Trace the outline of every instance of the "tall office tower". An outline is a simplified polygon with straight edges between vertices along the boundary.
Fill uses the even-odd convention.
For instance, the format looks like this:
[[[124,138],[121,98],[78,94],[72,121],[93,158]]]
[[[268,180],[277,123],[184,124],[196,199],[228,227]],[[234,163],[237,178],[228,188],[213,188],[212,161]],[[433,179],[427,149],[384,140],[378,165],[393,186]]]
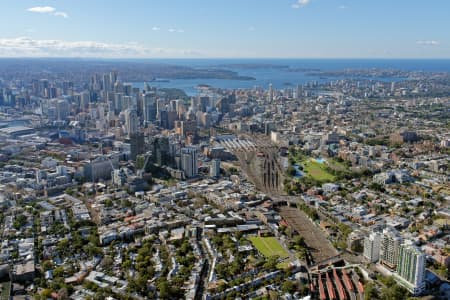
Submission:
[[[105,111],[106,111],[105,107],[106,105],[102,103],[101,103],[97,105],[97,109],[98,115],[100,120],[104,120],[105,116]]]
[[[90,95],[88,91],[84,91],[80,93],[80,110],[84,111],[88,108],[90,101]]]
[[[115,93],[114,96],[114,111],[115,115],[117,115],[123,110],[122,101],[122,94],[120,93]]]
[[[176,100],[175,101],[175,109],[177,113],[179,116],[185,111],[185,107],[183,101],[184,100],[178,99]]]
[[[172,111],[176,111],[177,104],[177,100],[170,100],[169,105],[169,106],[168,110]]]
[[[217,109],[220,113],[225,114],[229,112],[230,110],[230,102],[229,97],[224,97],[220,99],[219,99],[216,104]]]
[[[117,93],[123,93],[124,90],[123,85],[121,81],[117,80],[114,84],[114,86],[113,91]]]
[[[211,161],[210,172],[210,176],[213,177],[220,177],[220,167],[221,163],[220,159],[212,159]]]
[[[374,232],[367,237],[365,237],[364,242],[364,250],[363,255],[368,261],[373,263],[379,261],[381,242],[381,237],[380,233]]]
[[[296,90],[296,94],[295,98],[300,99],[302,95],[302,87],[301,85],[297,85]]]
[[[173,164],[172,165],[173,160],[170,151],[170,147],[169,140],[167,137],[163,136],[159,136],[157,137],[153,137],[149,143],[151,148],[153,161],[156,164],[160,166],[172,166]]]
[[[111,71],[109,75],[110,79],[110,83],[112,89],[113,88],[118,78],[118,72],[116,71],[112,71],[112,73]]]
[[[194,120],[190,120],[186,121],[182,121],[180,122],[181,128],[181,135],[185,137],[189,135],[193,135],[196,136],[197,134],[197,122]]]
[[[270,121],[266,121],[264,124],[265,135],[270,135],[271,133],[271,131],[275,131],[276,129],[276,125],[275,123]]]
[[[137,102],[136,97],[128,96],[123,96],[122,101],[122,109],[124,110],[128,109],[132,109],[137,110]]]
[[[57,96],[57,89],[54,87],[49,87],[45,89],[45,93],[44,93],[46,98],[51,99],[56,98]]]
[[[104,92],[105,91],[111,91],[112,89],[112,87],[109,74],[103,74],[102,84]]]
[[[400,246],[399,253],[397,269],[397,276],[398,282],[414,295],[420,295],[424,291],[425,287],[425,254],[417,247],[410,242],[406,243]]]
[[[167,102],[163,99],[157,99],[156,101],[157,115],[157,119],[159,116],[161,111],[166,110],[167,110],[166,108]]]
[[[130,96],[132,95],[132,85],[129,83],[124,83],[123,86],[123,91],[125,95]]]
[[[383,230],[383,235],[381,239],[380,258],[380,262],[388,267],[393,270],[396,268],[398,260],[398,254],[400,246],[403,240],[401,236],[396,229],[389,227]]]
[[[211,114],[207,113],[203,113],[199,112],[200,113],[200,117],[198,118],[200,122],[201,126],[203,126],[205,128],[210,128],[212,123],[212,119]]]
[[[143,115],[143,120],[148,123],[156,120],[157,109],[156,106],[156,95],[157,94],[149,92],[151,93],[145,93],[143,96],[142,103],[143,109],[142,107]]]
[[[124,114],[125,116],[125,128],[127,133],[129,137],[133,134],[137,133],[138,131],[138,119],[137,115],[136,110],[132,109],[127,109]]]
[[[274,97],[274,93],[272,84],[269,84],[269,85],[267,100],[270,104],[272,102]]]
[[[56,102],[56,107],[57,119],[60,120],[66,120],[66,119],[70,114],[70,105],[67,100],[59,99]]]
[[[39,82],[39,90],[38,88],[40,96],[44,96],[45,91],[49,86],[49,81],[46,79],[41,79]]]
[[[145,145],[144,134],[139,132],[137,132],[130,135],[130,158],[131,160],[135,160],[138,155],[146,153],[145,152]]]
[[[197,152],[197,148],[193,147],[186,147],[181,149],[181,167],[185,174],[186,178],[190,178],[194,177],[198,175]]]
[[[174,124],[177,119],[177,115],[175,111],[171,111],[161,110],[159,113],[159,117],[160,125],[162,128],[169,129],[169,130],[174,128]]]
[[[198,99],[198,109],[203,112],[206,112],[208,108],[210,105],[210,98],[207,96],[199,96]]]

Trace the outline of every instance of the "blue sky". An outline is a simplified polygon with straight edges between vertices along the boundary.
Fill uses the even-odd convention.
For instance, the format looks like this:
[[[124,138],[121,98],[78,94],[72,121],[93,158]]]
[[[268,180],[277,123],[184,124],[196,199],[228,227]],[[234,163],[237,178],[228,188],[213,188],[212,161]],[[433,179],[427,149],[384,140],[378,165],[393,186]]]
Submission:
[[[20,56],[94,57],[176,58],[210,57],[344,58],[450,58],[450,1],[446,0],[227,0],[55,0],[42,1],[21,0],[0,0],[0,57]]]

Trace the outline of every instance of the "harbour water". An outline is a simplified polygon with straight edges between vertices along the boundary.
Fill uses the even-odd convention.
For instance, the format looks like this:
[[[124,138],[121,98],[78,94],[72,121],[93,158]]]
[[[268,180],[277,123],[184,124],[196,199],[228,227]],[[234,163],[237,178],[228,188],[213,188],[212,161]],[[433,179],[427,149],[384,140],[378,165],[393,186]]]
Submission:
[[[198,92],[197,85],[208,85],[216,88],[231,89],[247,89],[257,87],[267,88],[270,84],[277,89],[293,87],[315,81],[321,83],[339,79],[343,77],[325,77],[309,74],[315,71],[338,71],[348,69],[360,70],[377,69],[436,72],[450,72],[450,59],[167,59],[163,60],[154,60],[155,62],[176,65],[207,69],[222,69],[234,71],[240,75],[252,77],[256,80],[238,80],[205,78],[193,79],[165,79],[161,81],[150,82],[149,84],[158,88],[176,88],[184,90],[189,96],[196,95]],[[355,76],[354,79],[369,79],[387,81],[391,82],[403,80],[406,78],[392,77],[359,77]],[[137,87],[143,87],[143,82],[132,83]]]

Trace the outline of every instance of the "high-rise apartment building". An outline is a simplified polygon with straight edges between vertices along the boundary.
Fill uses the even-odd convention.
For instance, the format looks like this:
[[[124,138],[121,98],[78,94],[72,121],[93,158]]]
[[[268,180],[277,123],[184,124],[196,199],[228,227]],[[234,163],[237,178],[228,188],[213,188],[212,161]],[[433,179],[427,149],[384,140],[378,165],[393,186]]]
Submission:
[[[420,295],[424,291],[425,287],[425,254],[416,246],[409,242],[410,243],[405,243],[400,246],[399,251],[397,270],[397,275],[398,283],[405,287],[406,289],[414,295]]]
[[[220,167],[221,163],[220,159],[212,159],[211,161],[210,172],[210,176],[213,177],[219,177],[220,175]]]
[[[186,147],[181,149],[181,167],[185,174],[186,178],[190,178],[194,177],[198,175],[198,166],[197,162],[198,152],[197,148],[193,147]]]
[[[378,261],[380,257],[381,238],[381,234],[377,232],[372,232],[369,236],[365,237],[364,242],[364,250],[363,255],[368,261],[373,263]]]
[[[383,230],[383,235],[381,239],[380,258],[380,262],[385,265],[390,269],[395,270],[397,265],[398,259],[398,254],[399,248],[403,241],[402,237],[396,229],[389,227]]]
[[[132,109],[127,109],[125,112],[125,127],[127,135],[130,136],[138,132],[138,119],[137,115],[136,110]]]

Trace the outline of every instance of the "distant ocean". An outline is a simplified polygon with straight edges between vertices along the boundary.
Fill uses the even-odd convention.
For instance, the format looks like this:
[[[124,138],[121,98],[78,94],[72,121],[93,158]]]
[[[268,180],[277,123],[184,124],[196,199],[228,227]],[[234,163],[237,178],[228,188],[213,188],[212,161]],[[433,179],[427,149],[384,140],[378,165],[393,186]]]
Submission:
[[[253,77],[257,80],[200,79],[178,79],[161,82],[150,82],[149,84],[158,88],[178,88],[183,90],[190,96],[198,94],[197,85],[203,84],[218,88],[231,89],[247,89],[257,87],[267,88],[271,83],[275,89],[294,87],[298,84],[305,84],[312,81],[325,82],[340,79],[339,77],[322,77],[309,75],[307,70],[334,71],[349,69],[392,69],[410,71],[450,72],[450,59],[159,59],[153,61],[173,65],[186,66],[196,68],[209,68],[224,69],[234,71],[240,75]],[[273,66],[287,66],[293,69],[302,69],[307,71],[295,72],[291,72],[286,68],[277,68]],[[371,78],[386,81],[398,81],[403,78],[387,78]],[[142,88],[144,83],[134,83],[135,86]],[[257,65],[265,65],[268,67],[254,67]]]

